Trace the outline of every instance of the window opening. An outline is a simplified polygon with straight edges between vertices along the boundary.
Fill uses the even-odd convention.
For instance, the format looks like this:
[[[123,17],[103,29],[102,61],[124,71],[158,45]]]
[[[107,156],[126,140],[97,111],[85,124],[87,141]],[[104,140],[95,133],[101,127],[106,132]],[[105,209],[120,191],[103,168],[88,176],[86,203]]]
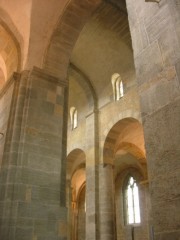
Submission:
[[[134,178],[132,177],[130,177],[125,191],[126,210],[126,218],[127,224],[137,224],[141,222],[140,215],[139,195],[139,192],[137,184]]]
[[[114,73],[112,76],[112,79],[111,79],[113,90],[114,100],[117,101],[124,96],[124,91],[123,82],[119,74],[118,73]]]
[[[75,107],[71,107],[70,110],[71,124],[71,126],[72,130],[76,128],[77,128],[78,124],[78,116],[77,109]]]

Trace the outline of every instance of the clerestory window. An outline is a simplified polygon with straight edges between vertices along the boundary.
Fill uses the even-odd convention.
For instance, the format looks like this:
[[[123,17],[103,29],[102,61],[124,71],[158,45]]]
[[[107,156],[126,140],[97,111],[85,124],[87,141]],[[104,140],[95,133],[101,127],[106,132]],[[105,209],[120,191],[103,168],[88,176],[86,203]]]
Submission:
[[[131,176],[128,179],[127,186],[126,184],[125,191],[125,200],[124,198],[125,206],[126,224],[137,224],[141,222],[140,214],[140,210],[139,193],[138,186],[135,179]]]
[[[78,116],[77,109],[75,107],[71,107],[70,110],[71,125],[71,129],[73,130],[73,129],[77,128],[78,124]]]
[[[111,83],[112,81],[112,86],[113,90],[114,100],[117,101],[124,96],[124,91],[123,82],[119,74],[118,73],[114,73],[112,76]]]

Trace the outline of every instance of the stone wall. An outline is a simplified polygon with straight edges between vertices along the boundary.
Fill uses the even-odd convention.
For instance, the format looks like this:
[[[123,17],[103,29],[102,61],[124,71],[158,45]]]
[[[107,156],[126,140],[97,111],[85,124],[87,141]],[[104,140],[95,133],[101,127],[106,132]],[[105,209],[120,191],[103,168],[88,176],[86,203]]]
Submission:
[[[150,193],[152,213],[152,222],[149,224],[154,226],[155,235],[155,239],[160,240],[171,239],[176,240],[180,238],[179,225],[180,220],[179,207],[179,198],[180,194],[179,179],[180,167],[179,169],[180,150],[179,146],[180,138],[180,113],[179,108],[180,100],[180,73],[179,69],[180,57],[180,30],[179,26],[180,18],[180,6],[179,1],[175,0],[170,1],[162,0],[158,3],[154,2],[146,2],[142,0],[127,0],[127,4],[129,20],[132,38],[136,71],[139,88],[142,118],[145,135],[145,143],[147,152],[148,170],[150,181]]]
[[[66,222],[67,220],[65,202],[65,166],[63,161],[66,147],[63,142],[62,135],[65,137],[63,133],[64,122],[62,118],[65,106],[64,104],[65,88],[64,83],[56,79],[45,74],[44,72],[34,68],[31,72],[25,71],[22,75],[17,87],[19,93],[14,94],[12,110],[10,116],[10,127],[6,143],[4,162],[1,174],[1,223],[0,238],[6,240],[21,239],[25,240],[39,239],[66,239]]]
[[[148,186],[147,184],[141,184],[141,182],[143,183],[143,176],[137,170],[137,166],[135,165],[134,167],[128,168],[121,172],[119,174],[116,179],[115,186],[115,193],[116,197],[115,201],[116,207],[116,228],[117,240],[131,240],[132,238],[132,229],[134,233],[134,240],[147,240],[149,239],[148,214],[149,210],[148,207],[148,202],[149,198],[148,193]],[[128,174],[130,174],[137,180],[139,192],[140,214],[141,219],[141,223],[139,224],[131,225],[127,225],[126,222],[124,199],[124,182]],[[134,230],[132,228],[133,226]]]
[[[86,222],[85,207],[86,207],[85,204],[86,204],[85,201],[85,188],[83,188],[79,194],[78,203],[78,208],[77,223],[78,227],[77,225],[77,238],[78,240],[82,240],[86,239]]]
[[[133,81],[129,81],[129,85],[125,87],[125,96],[118,101],[114,101],[112,95],[113,91],[111,83],[108,86],[108,91],[109,93],[106,97],[108,102],[93,113],[89,114],[89,106],[93,106],[90,104],[84,105],[85,102],[92,103],[93,92],[88,90],[86,86],[83,90],[79,83],[83,81],[86,83],[87,79],[77,79],[77,74],[75,79],[69,79],[78,82],[70,83],[70,89],[69,93],[70,97],[70,104],[73,104],[78,107],[80,117],[78,120],[78,127],[72,131],[70,124],[70,120],[69,118],[68,131],[68,153],[76,149],[80,149],[84,151],[86,156],[86,188],[87,192],[86,197],[86,239],[99,239],[109,235],[105,233],[107,232],[106,224],[109,220],[107,216],[104,220],[103,217],[107,204],[105,202],[109,198],[101,199],[109,193],[109,189],[103,189],[105,179],[104,178],[104,174],[102,153],[104,148],[104,143],[108,133],[113,126],[120,120],[127,118],[134,118],[140,120],[139,100],[136,86]],[[101,209],[101,217],[99,220],[99,206]],[[79,89],[85,93],[77,94]],[[111,232],[111,237],[113,237],[115,233]],[[112,225],[115,224],[113,218]],[[72,164],[72,166],[75,162],[75,158]],[[114,194],[113,189],[111,189],[113,195]],[[72,86],[76,86],[75,90]],[[74,94],[71,94],[72,90]],[[112,214],[108,215],[112,217]],[[99,149],[99,144],[100,146],[100,152]],[[78,84],[78,87],[75,85]]]
[[[71,130],[70,119],[69,117],[68,132],[68,153],[76,149],[80,149],[84,151],[86,156],[86,187],[87,191],[86,198],[86,235],[87,239],[99,239],[100,230],[99,219],[99,205],[104,205],[104,200],[99,201],[99,195],[105,195],[103,188],[100,194],[98,188],[102,188],[104,179],[100,180],[101,176],[106,177],[98,172],[103,170],[103,161],[102,154],[106,137],[111,128],[120,120],[131,117],[140,120],[139,100],[138,96],[137,89],[133,82],[129,81],[129,85],[125,87],[125,96],[118,101],[114,101],[112,95],[113,91],[111,83],[108,86],[108,93],[106,97],[107,102],[97,111],[88,114],[90,109],[92,109],[92,105],[90,106],[84,103],[92,103],[93,92],[88,91],[87,87],[82,89],[81,84],[84,80],[83,86],[88,79],[76,74],[70,75],[69,108],[72,104],[77,107],[79,116],[77,129]],[[79,94],[78,90],[84,93]],[[75,90],[73,86],[76,86]],[[96,106],[94,101],[94,107]],[[102,183],[99,185],[99,181]],[[106,229],[102,230],[106,232]],[[100,146],[100,152],[99,149],[99,144]]]

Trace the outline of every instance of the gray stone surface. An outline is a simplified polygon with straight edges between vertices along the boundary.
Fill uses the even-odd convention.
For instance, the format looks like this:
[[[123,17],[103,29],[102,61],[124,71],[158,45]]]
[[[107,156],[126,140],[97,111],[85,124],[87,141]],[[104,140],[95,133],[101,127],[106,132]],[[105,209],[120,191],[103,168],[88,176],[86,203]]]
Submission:
[[[20,89],[18,99],[15,108],[15,114],[11,116],[15,134],[8,139],[9,143],[9,147],[6,146],[5,152],[6,156],[6,165],[2,168],[1,181],[1,202],[2,206],[1,225],[1,230],[6,227],[7,231],[0,231],[0,238],[7,240],[19,239],[32,240],[33,238],[44,239],[66,239],[65,229],[66,223],[66,208],[60,201],[60,195],[66,195],[62,187],[60,192],[61,179],[65,178],[61,175],[62,155],[62,132],[63,96],[63,86],[49,76],[44,75],[44,73],[37,70],[33,70],[30,75],[20,79]],[[12,156],[12,152],[17,154]],[[60,89],[62,96],[59,95]],[[53,127],[48,127],[53,124]],[[61,101],[57,100],[61,98]]]

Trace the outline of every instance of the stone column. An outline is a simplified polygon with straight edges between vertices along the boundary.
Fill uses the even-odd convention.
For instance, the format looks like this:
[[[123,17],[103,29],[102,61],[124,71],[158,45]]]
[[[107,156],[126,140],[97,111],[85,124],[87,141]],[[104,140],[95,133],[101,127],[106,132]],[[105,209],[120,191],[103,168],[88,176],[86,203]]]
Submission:
[[[153,227],[156,240],[164,240],[171,239],[176,240],[180,238],[180,231],[179,227],[180,219],[180,176],[180,97],[180,5],[180,0],[166,1],[168,0],[162,0],[158,3],[154,2],[147,2],[143,0],[126,0],[133,46],[136,72],[139,90],[141,105],[141,109],[145,138],[145,142],[148,166],[148,172],[150,184],[150,190],[152,223],[150,223]]]
[[[69,233],[68,233],[70,237],[69,240],[76,240],[77,238],[77,226],[78,210],[76,195],[76,191],[72,186],[71,189],[71,195],[69,205],[69,222],[70,226],[69,229]]]
[[[62,130],[67,128],[64,124],[65,99],[66,85],[61,81],[48,75],[40,69],[33,69],[31,72],[27,71],[22,73],[20,80],[16,84],[13,95],[6,140],[2,166],[0,191],[1,193],[1,203],[0,239],[7,240],[39,240],[66,239],[66,230],[67,214],[65,204],[65,170],[65,135]]]
[[[115,218],[114,193],[114,183],[113,170],[113,166],[110,164],[101,165],[99,167],[99,212],[100,236],[100,240],[114,240],[115,238]]]
[[[98,137],[96,129],[98,127],[97,124],[97,112],[93,112],[86,117],[86,240],[93,240],[98,239],[98,234],[97,217],[98,213],[97,204],[98,198],[97,200],[98,192],[97,194],[98,188],[98,182],[97,163],[98,157],[97,155],[99,147],[97,141],[98,141]]]
[[[73,221],[73,205],[72,190],[73,192],[71,185],[71,181],[72,180],[68,179],[66,181],[66,200],[67,212],[68,210],[67,215],[67,231],[68,229],[67,235],[67,239],[69,240],[73,240],[72,237]]]

